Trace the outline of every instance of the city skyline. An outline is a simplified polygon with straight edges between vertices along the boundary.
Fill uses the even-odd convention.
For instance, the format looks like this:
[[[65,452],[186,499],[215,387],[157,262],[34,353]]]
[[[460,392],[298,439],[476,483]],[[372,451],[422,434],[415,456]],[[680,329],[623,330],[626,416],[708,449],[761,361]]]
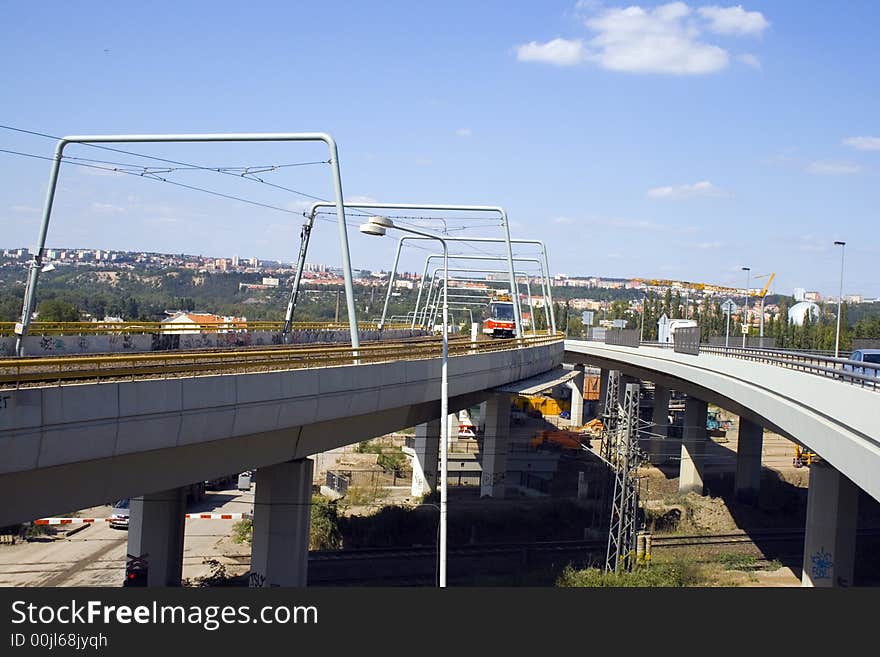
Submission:
[[[296,270],[296,262],[271,260],[257,257],[221,256],[198,254],[153,252],[87,248],[59,247],[45,250],[43,263],[80,264],[89,264],[93,261],[113,266],[122,255],[122,264],[133,255],[173,259],[170,263],[151,263],[173,268],[177,259],[204,261],[198,271],[212,273],[270,273]],[[555,273],[550,271],[554,286],[596,288],[624,287],[634,289],[658,290],[665,289],[688,289],[694,282],[681,280],[653,281],[649,279],[582,274]],[[803,287],[796,287],[790,292],[776,291],[771,286],[767,292],[768,297],[776,294],[818,302],[836,300],[838,296]],[[333,274],[342,286],[342,267],[316,262],[305,261],[303,270],[306,281],[314,282],[308,274]],[[27,265],[21,259],[27,257],[30,251],[28,247],[0,247],[0,258],[19,258],[19,265]],[[720,297],[726,294],[741,294],[745,287],[727,289],[723,286],[704,282],[708,296]],[[843,297],[847,303],[876,302],[877,298],[857,292],[845,291]],[[372,269],[352,264],[353,272],[367,272],[374,277],[388,274],[390,269]],[[397,279],[422,279],[419,271],[406,271],[397,269]],[[762,285],[749,285],[750,296],[755,296],[762,289]],[[540,283],[540,276],[529,275],[531,283]],[[262,287],[251,283],[248,287]]]
[[[0,148],[25,155],[0,154],[0,220],[10,244],[35,244],[50,162],[56,136],[71,134],[327,131],[338,140],[344,198],[351,202],[441,202],[505,206],[513,237],[546,239],[553,271],[589,271],[612,278],[659,277],[744,285],[743,265],[756,274],[777,271],[776,290],[805,287],[836,295],[840,270],[838,240],[847,241],[844,287],[875,297],[880,292],[872,266],[880,250],[874,233],[880,150],[880,86],[875,81],[877,3],[851,2],[838,12],[815,12],[796,4],[765,0],[721,7],[701,2],[583,2],[554,0],[521,5],[514,13],[502,2],[417,6],[266,5],[267,23],[244,26],[233,4],[215,3],[210,12],[168,3],[177,20],[169,23],[155,7],[87,8],[59,5],[48,23],[24,4],[8,7],[8,21],[21,27],[0,45],[8,103],[0,123],[51,137],[0,130]],[[48,245],[74,244],[163,252],[259,253],[270,260],[292,260],[298,249],[302,213],[315,198],[333,198],[327,151],[320,145],[137,145],[119,149],[166,159],[162,161],[75,145],[62,168]],[[350,214],[349,238],[353,262],[372,269],[391,265],[395,243],[357,234],[362,215]],[[334,216],[320,216],[309,247],[316,259],[338,267],[341,256]],[[259,42],[266,55],[257,69],[231,43]],[[303,29],[293,39],[286,26],[333,22],[335,39]],[[497,224],[471,216],[470,235],[502,236]],[[64,88],[64,106],[45,102],[45,88]],[[28,34],[43,34],[43,48],[31,49]],[[404,268],[418,270],[417,258],[406,252]],[[216,197],[191,188],[196,187],[245,200]],[[192,169],[167,160],[223,170]]]

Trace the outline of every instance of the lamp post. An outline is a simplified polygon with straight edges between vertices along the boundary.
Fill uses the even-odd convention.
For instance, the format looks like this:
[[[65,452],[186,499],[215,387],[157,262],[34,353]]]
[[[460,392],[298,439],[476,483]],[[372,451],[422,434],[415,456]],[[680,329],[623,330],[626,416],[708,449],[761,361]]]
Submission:
[[[750,267],[742,267],[742,270],[747,273],[747,281],[745,291],[745,299],[743,315],[743,342],[742,347],[746,348],[746,338],[750,327],[749,316],[749,295],[750,273]]]
[[[843,287],[844,261],[845,241],[835,241],[834,245],[841,247],[841,266],[840,283],[838,299],[837,319],[837,323],[835,345],[835,357],[839,357],[840,325],[841,327],[841,307]]]
[[[448,435],[449,431],[448,406],[448,273],[444,278],[444,286],[442,322],[441,407],[440,413],[441,425],[440,448],[440,514],[439,563],[439,587],[446,587],[447,500],[448,456]],[[437,240],[442,244],[444,256],[444,269],[448,264],[448,246],[446,240],[438,236],[412,229],[396,226],[389,218],[381,216],[371,216],[367,223],[361,225],[359,230],[366,235],[384,236],[388,227]]]
[[[644,339],[643,335],[644,333],[644,321],[646,308],[647,298],[647,291],[644,294],[642,307],[640,329],[640,344]]]

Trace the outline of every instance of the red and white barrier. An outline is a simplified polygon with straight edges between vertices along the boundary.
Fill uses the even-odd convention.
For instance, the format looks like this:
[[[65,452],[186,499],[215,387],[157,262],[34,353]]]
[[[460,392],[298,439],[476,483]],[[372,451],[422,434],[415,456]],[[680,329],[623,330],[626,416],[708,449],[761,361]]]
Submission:
[[[88,524],[103,521],[109,521],[111,518],[44,518],[33,521],[33,525],[58,525],[81,524]]]
[[[74,518],[46,518],[38,519],[33,521],[33,525],[63,525],[90,524],[98,522],[109,522],[112,518]],[[239,520],[244,519],[249,519],[254,516],[249,513],[204,513],[200,514],[185,514],[185,519]]]

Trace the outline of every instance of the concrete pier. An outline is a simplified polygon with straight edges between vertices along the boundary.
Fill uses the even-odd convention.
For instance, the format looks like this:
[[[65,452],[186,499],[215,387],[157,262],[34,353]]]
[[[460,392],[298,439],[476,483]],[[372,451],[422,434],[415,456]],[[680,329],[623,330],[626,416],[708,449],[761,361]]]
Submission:
[[[486,424],[481,453],[482,463],[481,488],[480,493],[481,497],[503,498],[505,494],[505,477],[507,460],[508,442],[510,430],[510,399],[508,395],[502,394],[495,394],[488,398],[486,406],[487,411]]]
[[[685,404],[684,423],[682,434],[679,488],[680,493],[694,492],[702,495],[704,486],[703,473],[707,435],[707,402],[693,397],[688,397]]]
[[[254,510],[250,587],[306,587],[308,559],[312,485],[313,460],[305,458],[260,468],[257,477]]]
[[[654,401],[652,419],[653,425],[651,429],[652,436],[649,442],[649,454],[651,462],[655,464],[661,464],[670,460],[671,455],[670,444],[668,440],[669,408],[670,390],[655,384],[654,395]]]
[[[740,501],[750,504],[756,504],[760,488],[762,460],[763,427],[744,418],[740,417],[737,451],[735,481],[735,495]]]
[[[152,493],[131,499],[127,549],[128,554],[143,560],[148,564],[147,587],[178,587],[181,583],[184,537],[186,494],[186,487]]]
[[[810,471],[803,564],[802,587],[844,587],[853,585],[858,498],[859,488],[829,464],[820,462],[810,465]]]
[[[428,494],[436,490],[438,479],[439,446],[441,435],[440,419],[417,425],[414,446],[413,471],[411,494],[416,497]]]

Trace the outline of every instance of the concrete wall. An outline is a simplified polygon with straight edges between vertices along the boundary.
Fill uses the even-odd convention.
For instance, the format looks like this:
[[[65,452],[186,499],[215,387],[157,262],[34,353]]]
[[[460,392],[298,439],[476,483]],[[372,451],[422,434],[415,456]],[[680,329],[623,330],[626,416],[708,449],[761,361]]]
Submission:
[[[173,350],[187,350],[205,348],[275,345],[282,345],[282,334],[277,331],[252,331],[237,333],[209,333],[170,335],[150,334],[100,335],[57,335],[49,336],[29,335],[24,338],[24,352],[26,356],[63,355],[141,352]],[[338,343],[350,343],[350,333],[348,329],[340,330],[297,330],[291,334],[290,344]],[[427,335],[425,330],[387,329],[382,332],[381,340],[392,340]],[[15,356],[15,336],[0,337],[0,356]],[[374,330],[364,330],[359,332],[362,342],[379,340],[379,332]]]
[[[616,369],[705,400],[727,409],[751,421],[804,444],[834,466],[876,499],[880,500],[880,479],[875,475],[880,469],[880,415],[876,411],[880,397],[878,393],[839,381],[777,366],[705,353],[696,356],[675,353],[671,350],[647,347],[625,348],[580,341],[566,341],[566,362],[587,362],[603,368]]]
[[[252,374],[239,374],[0,390],[0,495],[11,502],[0,507],[0,526],[112,500],[167,489],[243,469],[301,458],[439,417],[440,358]],[[449,358],[450,410],[477,404],[490,388],[533,376],[558,366],[562,360],[562,343]]]

